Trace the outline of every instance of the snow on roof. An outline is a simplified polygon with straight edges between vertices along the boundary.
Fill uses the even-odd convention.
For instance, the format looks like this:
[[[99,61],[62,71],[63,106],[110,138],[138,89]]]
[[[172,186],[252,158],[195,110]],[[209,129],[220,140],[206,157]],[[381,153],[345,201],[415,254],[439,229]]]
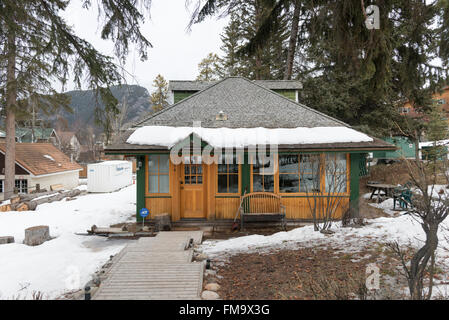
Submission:
[[[48,155],[44,155],[42,156],[52,161],[56,161],[55,160],[52,156]]]
[[[419,145],[420,148],[425,147],[431,147],[435,145],[437,146],[448,145],[449,145],[449,140],[440,140],[438,141],[432,141],[424,142],[420,142]]]
[[[332,143],[359,142],[373,142],[372,138],[366,135],[348,127],[322,127],[306,128],[308,127],[270,129],[264,128],[213,128],[191,127],[148,126],[147,126],[138,128],[127,140],[129,144],[162,146],[170,148],[182,141],[194,133],[213,147],[218,148],[232,147],[241,148],[254,145],[267,145],[274,144],[278,145],[301,144]]]

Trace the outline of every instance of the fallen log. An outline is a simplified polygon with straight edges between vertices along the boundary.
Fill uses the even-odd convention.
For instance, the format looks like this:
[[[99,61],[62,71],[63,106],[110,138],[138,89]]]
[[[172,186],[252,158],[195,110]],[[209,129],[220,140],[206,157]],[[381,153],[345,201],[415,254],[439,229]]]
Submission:
[[[35,199],[38,198],[49,195],[55,195],[60,193],[61,192],[53,191],[47,191],[49,192],[44,192],[29,194],[21,194],[20,197],[20,202],[27,202]]]
[[[24,203],[28,206],[29,210],[35,210],[37,206],[46,203],[51,203],[55,201],[60,201],[65,198],[68,197],[72,198],[81,194],[81,190],[76,189],[61,193],[57,193],[56,195],[43,198],[29,201]]]

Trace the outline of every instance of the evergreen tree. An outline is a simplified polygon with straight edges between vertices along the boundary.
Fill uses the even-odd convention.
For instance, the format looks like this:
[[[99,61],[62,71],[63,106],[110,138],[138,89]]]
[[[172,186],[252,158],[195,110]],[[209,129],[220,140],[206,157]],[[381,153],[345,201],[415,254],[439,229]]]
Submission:
[[[52,87],[53,81],[60,81],[63,85],[67,82],[69,74],[73,74],[73,81],[80,88],[82,79],[86,79],[89,87],[96,90],[97,100],[105,102],[107,110],[116,110],[117,102],[109,89],[110,85],[120,82],[121,78],[113,59],[100,53],[88,42],[78,37],[60,15],[67,8],[71,1],[53,0],[1,0],[0,5],[0,38],[2,42],[0,49],[0,104],[5,106],[6,122],[5,187],[5,198],[10,198],[14,189],[15,163],[15,128],[16,114],[24,111],[26,102],[31,100],[36,107],[36,101],[50,101],[49,95],[56,93]],[[115,54],[122,62],[127,55],[130,42],[137,44],[141,59],[147,59],[146,50],[152,45],[141,33],[139,27],[144,18],[142,14],[137,8],[142,5],[145,9],[149,9],[150,0],[111,0],[99,2],[98,7],[100,13],[101,35],[102,39],[113,39]],[[84,9],[90,9],[92,4],[90,0],[82,0]],[[30,110],[31,106],[26,106]]]
[[[238,53],[241,47],[241,43],[243,42],[242,31],[238,17],[234,11],[230,16],[230,21],[228,25],[224,28],[224,32],[220,36],[222,43],[221,49],[224,53],[223,57],[222,57],[220,62],[225,76],[237,76],[242,74],[242,62]]]
[[[220,59],[217,54],[213,53],[209,53],[207,57],[201,60],[202,61],[198,64],[199,74],[197,77],[198,82],[199,81],[214,81],[220,79],[222,76],[221,66],[220,63]]]
[[[161,74],[159,74],[155,79],[153,82],[153,87],[157,88],[156,89],[151,95],[150,97],[150,101],[153,106],[153,111],[156,112],[161,110],[167,106],[168,106],[168,84],[167,82]]]

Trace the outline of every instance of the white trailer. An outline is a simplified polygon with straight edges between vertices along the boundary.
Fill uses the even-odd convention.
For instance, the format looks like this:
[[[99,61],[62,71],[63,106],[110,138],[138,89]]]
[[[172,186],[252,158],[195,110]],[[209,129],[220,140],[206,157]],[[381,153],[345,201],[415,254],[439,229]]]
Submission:
[[[111,192],[116,191],[133,183],[132,176],[132,163],[128,161],[104,161],[104,162],[93,164],[89,164],[87,168],[87,182],[88,192],[96,193]]]

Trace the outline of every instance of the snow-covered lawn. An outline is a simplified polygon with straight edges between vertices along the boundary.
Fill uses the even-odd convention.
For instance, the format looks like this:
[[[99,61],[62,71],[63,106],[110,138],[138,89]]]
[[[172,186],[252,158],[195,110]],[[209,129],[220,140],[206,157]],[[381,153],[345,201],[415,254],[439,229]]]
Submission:
[[[337,248],[340,252],[355,253],[362,252],[366,249],[374,249],[381,243],[396,241],[403,247],[422,247],[425,235],[419,223],[410,216],[395,212],[396,216],[385,217],[367,220],[367,225],[359,228],[351,227],[342,227],[340,223],[335,223],[331,229],[336,233],[327,235],[314,231],[312,225],[294,229],[287,232],[279,232],[269,236],[253,235],[223,240],[212,240],[206,241],[197,249],[205,254],[219,265],[227,262],[230,256],[241,253],[256,252],[271,252],[282,249],[294,249],[300,247],[324,247]],[[444,273],[444,277],[436,282],[437,288],[433,294],[444,294],[444,290],[449,290],[447,284],[449,280],[449,239],[449,218],[441,226],[439,236],[439,246],[437,252],[437,263]],[[393,205],[388,199],[384,205],[378,206],[386,211]],[[378,258],[382,261],[381,252]]]
[[[0,213],[0,236],[14,236],[15,244],[0,245],[0,299],[7,299],[15,297],[30,298],[33,291],[40,291],[45,294],[47,298],[55,298],[65,292],[82,288],[94,272],[98,270],[110,257],[120,251],[124,245],[122,241],[93,236],[76,236],[75,232],[84,233],[94,224],[98,226],[105,226],[130,220],[135,211],[136,188],[134,184],[117,192],[102,194],[89,194],[70,201],[63,201],[40,205],[35,211]],[[23,244],[25,228],[47,224],[50,228],[50,235],[55,238],[39,246],[31,247]]]

